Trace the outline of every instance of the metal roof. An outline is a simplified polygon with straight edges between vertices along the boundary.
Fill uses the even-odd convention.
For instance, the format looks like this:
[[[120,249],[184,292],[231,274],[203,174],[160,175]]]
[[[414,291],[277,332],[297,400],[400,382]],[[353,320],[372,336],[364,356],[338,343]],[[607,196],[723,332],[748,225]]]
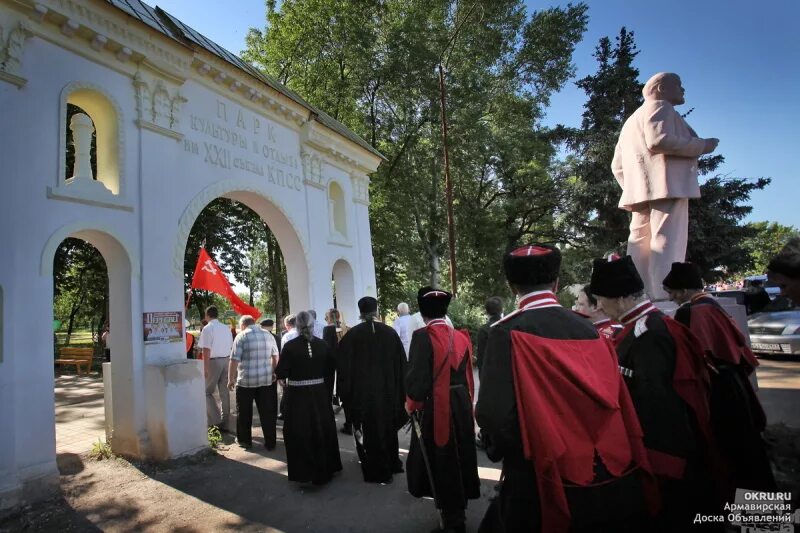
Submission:
[[[309,103],[296,93],[273,78],[206,37],[159,7],[154,8],[139,0],[105,0],[111,5],[117,8],[162,34],[181,43],[197,46],[241,70],[312,112],[315,120],[355,143],[384,160],[384,156],[358,135],[341,123]]]

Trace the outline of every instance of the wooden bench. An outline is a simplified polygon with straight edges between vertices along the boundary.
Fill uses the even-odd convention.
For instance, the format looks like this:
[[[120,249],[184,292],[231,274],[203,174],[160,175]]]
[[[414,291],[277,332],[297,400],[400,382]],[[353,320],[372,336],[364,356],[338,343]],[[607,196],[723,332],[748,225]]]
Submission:
[[[88,376],[93,360],[93,348],[89,347],[63,347],[59,349],[59,357],[55,361],[56,364],[65,365],[75,365],[77,374],[81,375],[81,367],[85,366],[85,372]]]

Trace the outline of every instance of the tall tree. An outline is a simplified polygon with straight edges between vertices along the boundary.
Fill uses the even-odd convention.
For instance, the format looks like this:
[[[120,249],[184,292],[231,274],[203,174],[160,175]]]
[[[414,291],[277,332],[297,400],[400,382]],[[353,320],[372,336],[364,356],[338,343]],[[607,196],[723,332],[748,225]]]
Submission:
[[[634,34],[623,26],[613,42],[607,37],[601,38],[594,52],[598,67],[596,72],[577,81],[576,85],[585,91],[587,95],[580,129],[556,128],[555,137],[564,139],[575,155],[573,172],[578,179],[579,195],[578,201],[587,217],[584,221],[577,218],[584,245],[591,247],[596,256],[611,250],[622,251],[628,235],[629,215],[617,207],[621,191],[610,169],[617,138],[625,121],[643,102],[642,89],[643,85],[638,81],[639,71],[633,63],[639,52],[634,41]]]
[[[229,282],[234,280],[248,288],[247,298],[252,304],[256,297],[255,292],[266,291],[281,295],[273,299],[279,307],[275,309],[276,314],[285,314],[288,303],[288,290],[286,286],[286,272],[281,253],[274,235],[258,214],[243,204],[226,198],[218,198],[207,205],[201,212],[190,231],[184,258],[184,288],[188,291],[194,274],[199,248],[204,242],[206,250],[217,260],[220,267],[228,276]],[[192,301],[201,317],[206,305],[211,305],[213,297],[205,291],[193,291]],[[260,252],[264,248],[268,252],[265,258]],[[263,264],[262,259],[266,260],[266,271]]]
[[[690,200],[687,259],[699,265],[704,273],[704,279],[710,282],[732,274],[742,273],[751,267],[752,261],[747,249],[741,245],[755,234],[755,229],[741,223],[753,208],[748,204],[753,191],[762,190],[771,182],[770,178],[759,178],[755,180],[715,174],[700,184],[701,199]],[[700,158],[698,167],[702,176],[713,174],[724,161],[722,154]]]
[[[105,261],[99,251],[86,241],[74,238],[66,238],[56,250],[54,261],[53,275],[54,291],[54,318],[67,323],[67,335],[66,342],[68,345],[76,325],[89,323],[93,326],[101,326],[107,316],[108,290],[108,276]]]
[[[752,275],[760,275],[766,273],[768,263],[791,238],[800,237],[800,232],[797,228],[780,224],[776,222],[760,221],[747,224],[748,228],[752,231],[752,236],[742,242],[742,246],[748,253],[752,262],[751,269],[745,273]]]
[[[389,159],[372,179],[370,212],[379,296],[386,306],[409,294],[409,287],[425,282],[438,284],[443,277],[444,211],[439,87],[435,69],[454,30],[470,12],[475,13],[463,25],[449,52],[444,56],[456,217],[459,236],[458,258],[467,285],[487,290],[499,277],[486,275],[486,268],[471,268],[472,258],[488,258],[482,265],[498,272],[500,251],[511,241],[553,226],[554,215],[550,192],[557,188],[549,175],[554,151],[538,125],[551,96],[573,75],[572,54],[588,23],[584,3],[543,10],[528,16],[521,0],[479,0],[475,6],[452,0],[400,0],[353,2],[338,0],[286,0],[278,8],[268,1],[266,29],[250,31],[243,56],[363,136]],[[503,236],[487,231],[496,223]],[[506,235],[504,223],[513,228]]]

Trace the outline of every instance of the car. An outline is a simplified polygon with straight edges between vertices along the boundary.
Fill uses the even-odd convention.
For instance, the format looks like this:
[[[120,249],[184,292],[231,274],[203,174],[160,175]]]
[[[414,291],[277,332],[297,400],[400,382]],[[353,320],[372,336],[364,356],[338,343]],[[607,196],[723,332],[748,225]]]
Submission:
[[[778,297],[757,314],[751,315],[748,319],[748,328],[750,336],[752,350],[758,354],[789,355],[796,356],[800,355],[800,308],[795,308],[787,298]]]

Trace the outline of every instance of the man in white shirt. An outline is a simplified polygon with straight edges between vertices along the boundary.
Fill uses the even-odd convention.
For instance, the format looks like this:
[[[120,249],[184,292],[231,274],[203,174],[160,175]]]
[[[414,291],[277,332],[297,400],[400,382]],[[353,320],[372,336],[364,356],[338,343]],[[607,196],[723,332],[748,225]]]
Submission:
[[[207,422],[209,426],[218,426],[221,431],[227,431],[230,418],[230,398],[227,386],[228,380],[228,359],[230,355],[233,341],[230,328],[218,321],[218,309],[214,306],[209,306],[206,310],[206,319],[208,323],[201,332],[198,344],[202,352],[205,372],[207,415]],[[214,396],[215,389],[218,391],[221,402],[222,413]]]
[[[323,330],[325,326],[324,320],[318,320],[317,315],[315,310],[308,310],[309,314],[313,317],[314,321],[312,336],[322,339],[323,337]]]
[[[403,302],[397,306],[398,317],[394,321],[392,325],[400,338],[405,350],[407,361],[409,354],[411,339],[414,329],[414,323],[410,313],[409,307],[407,303]]]

